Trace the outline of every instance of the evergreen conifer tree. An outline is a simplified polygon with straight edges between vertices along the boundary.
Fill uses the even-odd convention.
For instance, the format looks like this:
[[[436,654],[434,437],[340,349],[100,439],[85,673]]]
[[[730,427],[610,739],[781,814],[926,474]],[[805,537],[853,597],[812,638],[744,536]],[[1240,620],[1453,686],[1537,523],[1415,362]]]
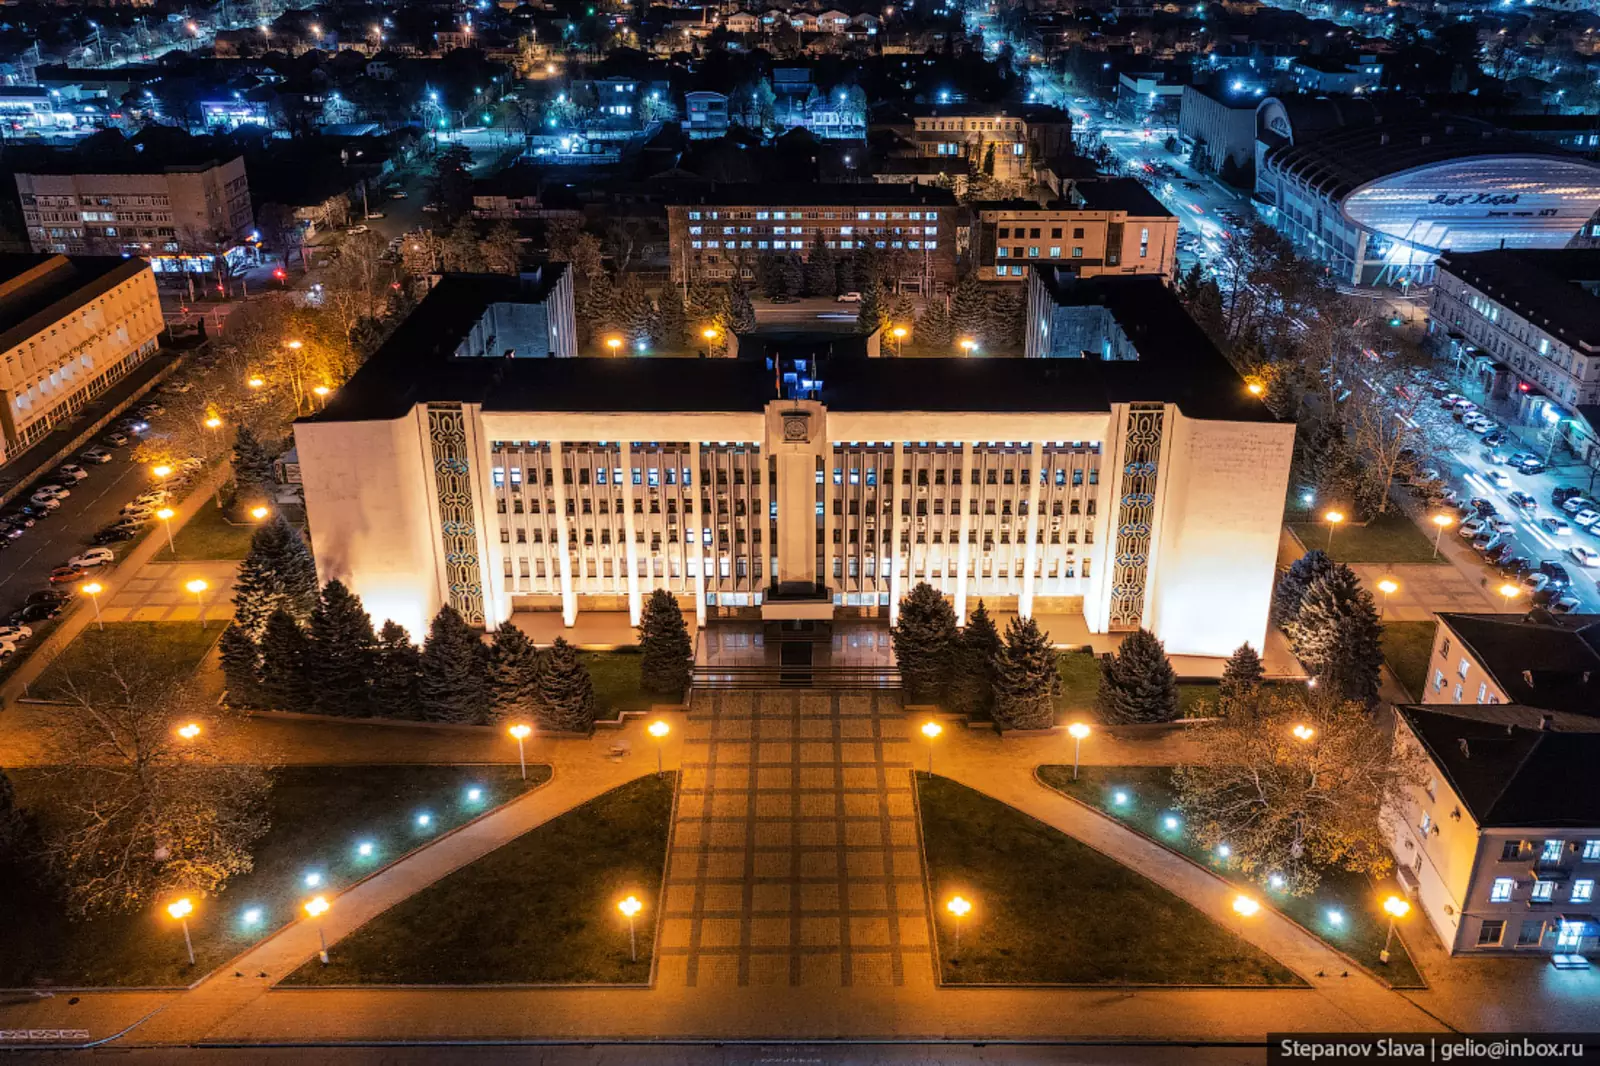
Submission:
[[[1003,645],[995,655],[993,718],[1002,730],[1045,729],[1054,725],[1054,697],[1060,693],[1060,678],[1055,651],[1050,644],[1048,634],[1042,632],[1034,619],[1013,618],[1008,624]]]
[[[434,618],[420,656],[418,684],[418,705],[422,717],[429,720],[467,724],[487,724],[491,719],[492,705],[484,644],[453,607],[445,604]]]
[[[260,690],[263,702],[270,708],[286,711],[307,712],[314,710],[314,692],[308,671],[309,643],[300,623],[285,608],[279,607],[268,616],[260,645],[262,658]]]
[[[755,330],[757,322],[753,306],[746,291],[741,283],[736,281],[729,286],[727,294],[726,328],[737,334],[746,334]]]
[[[315,565],[301,535],[279,513],[255,531],[249,552],[240,566],[235,586],[235,621],[258,644],[264,634],[266,620],[274,610],[282,607],[298,620],[307,620],[317,601],[318,587]]]
[[[375,676],[376,642],[371,620],[360,599],[338,580],[330,580],[323,589],[319,603],[311,614],[309,654],[307,668],[314,690],[314,706],[319,713],[363,718],[370,713],[370,688]]]
[[[1247,641],[1236,650],[1227,661],[1218,689],[1220,709],[1224,715],[1247,713],[1252,709],[1264,678],[1264,667],[1260,656]]]
[[[544,655],[538,680],[540,726],[548,731],[587,734],[593,731],[596,712],[593,684],[588,670],[570,644],[558,637]]]
[[[1347,565],[1335,564],[1334,569],[1313,579],[1305,591],[1297,619],[1285,629],[1294,653],[1331,696],[1369,704],[1376,700],[1382,667],[1381,631],[1374,599]]]
[[[970,339],[982,346],[987,341],[990,313],[990,301],[988,295],[974,273],[969,273],[959,281],[952,297],[949,316],[953,338],[958,344],[961,340]]]
[[[667,589],[656,588],[644,603],[638,633],[641,656],[641,685],[647,691],[680,699],[687,690],[690,679],[693,649],[687,628],[675,597]]]
[[[994,178],[995,168],[996,142],[990,141],[987,145],[982,159],[981,170],[983,176],[990,179]]]
[[[372,694],[372,702],[376,715],[397,718],[415,718],[420,716],[418,692],[421,652],[411,641],[405,628],[389,619],[380,629],[375,654],[376,665]]]
[[[236,434],[232,457],[234,489],[233,499],[252,505],[272,498],[276,480],[273,473],[273,456],[248,426],[241,425]]]
[[[694,281],[688,288],[686,311],[688,317],[687,332],[691,339],[699,336],[703,329],[711,325],[725,325],[730,318],[730,295],[727,289],[704,281]]]
[[[951,327],[948,309],[943,299],[935,297],[929,300],[916,326],[916,337],[919,343],[924,349],[944,354],[952,345]]]
[[[219,655],[227,689],[227,701],[230,706],[243,710],[261,707],[260,677],[260,651],[255,641],[236,623],[230,622],[220,637],[218,645]]]
[[[1126,636],[1117,652],[1102,661],[1102,672],[1098,695],[1098,706],[1104,720],[1110,724],[1123,724],[1172,721],[1178,716],[1178,694],[1176,674],[1167,658],[1162,642],[1151,632],[1142,628]]]
[[[488,655],[488,667],[492,700],[496,718],[501,721],[525,718],[537,713],[537,678],[539,670],[539,652],[522,631],[507,621],[496,630]]]
[[[1007,285],[994,294],[990,300],[989,319],[985,334],[990,344],[998,347],[1014,348],[1022,346],[1026,312],[1026,289],[1021,285]]]
[[[953,674],[950,683],[950,705],[960,713],[986,717],[992,715],[995,677],[995,658],[1002,646],[1001,637],[981,599],[969,616],[966,627],[960,633]]]
[[[648,341],[650,337],[650,318],[652,305],[641,279],[635,272],[624,276],[616,292],[616,325],[626,341],[627,350],[631,352],[639,340]]]
[[[1318,577],[1333,571],[1336,565],[1322,550],[1311,550],[1292,564],[1279,580],[1273,599],[1271,617],[1272,623],[1286,629],[1293,624],[1298,617],[1307,588]]]
[[[653,341],[657,346],[672,349],[682,349],[688,342],[688,327],[684,303],[679,289],[669,286],[660,294],[656,319],[658,329]]]
[[[941,593],[926,582],[918,582],[909,594],[900,601],[897,624],[891,629],[894,648],[907,698],[913,702],[928,702],[944,699],[957,638],[954,609]]]
[[[832,298],[838,294],[837,269],[837,258],[820,236],[814,241],[804,267],[804,292],[811,297]]]
[[[803,267],[798,257],[785,256],[777,264],[778,273],[777,286],[777,291],[788,296],[797,296],[802,290],[804,283]]]
[[[856,329],[859,334],[869,335],[876,330],[887,328],[890,320],[887,295],[881,285],[875,283],[864,287],[858,307]]]
[[[609,277],[602,271],[581,288],[575,303],[580,337],[591,343],[595,340],[620,327],[617,291]]]

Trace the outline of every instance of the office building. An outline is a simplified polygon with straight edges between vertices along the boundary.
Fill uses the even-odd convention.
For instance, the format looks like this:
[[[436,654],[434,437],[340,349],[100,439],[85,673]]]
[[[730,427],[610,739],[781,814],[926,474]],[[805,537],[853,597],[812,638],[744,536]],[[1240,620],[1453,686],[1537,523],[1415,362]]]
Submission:
[[[955,284],[957,200],[948,190],[921,185],[853,184],[728,184],[703,187],[677,195],[667,206],[672,283],[700,280],[722,282],[735,278],[754,279],[758,260],[771,257],[807,258],[819,242],[843,257],[870,249],[900,258],[893,273],[905,292],[935,293]]]
[[[0,429],[4,436],[2,461],[13,458],[110,387],[157,350],[157,338],[164,327],[156,284],[149,265],[137,258],[10,254],[0,256],[0,349],[5,359],[0,371]]]
[[[1134,179],[1110,179],[1076,184],[1069,200],[1040,203],[1029,199],[971,204],[976,223],[973,238],[979,279],[1023,283],[1031,265],[1044,262],[1063,267],[1085,278],[1105,274],[1154,274],[1167,278],[1173,271],[1178,220]]]
[[[802,342],[775,367],[762,354],[726,359],[504,358],[463,348],[462,337],[495,297],[480,277],[446,275],[409,320],[317,414],[296,424],[295,438],[319,574],[347,582],[378,622],[393,618],[417,637],[445,603],[487,629],[529,612],[557,612],[568,627],[585,611],[625,611],[636,622],[643,597],[666,588],[704,624],[721,617],[827,625],[836,617],[889,616],[918,580],[943,590],[963,618],[981,597],[993,609],[1071,617],[1086,634],[1152,628],[1172,653],[1224,657],[1245,641],[1262,647],[1295,430],[1276,422],[1193,325],[1158,278],[1105,278],[1078,282],[1106,328],[1118,331],[1119,358],[896,359],[824,354]]]
[[[942,104],[935,108],[910,115],[910,129],[904,132],[916,156],[948,160],[952,173],[981,168],[992,149],[994,180],[1032,183],[1034,167],[1046,166],[1073,154],[1070,115],[1059,109],[1037,105],[995,107],[991,104]]]
[[[1231,92],[1226,83],[1219,85],[1184,85],[1180,101],[1178,119],[1178,137],[1192,148],[1195,167],[1206,171],[1217,172],[1224,168],[1239,169],[1248,167],[1254,160],[1258,98],[1247,92]]]
[[[138,255],[147,259],[155,273],[178,272],[206,273],[216,269],[219,257],[228,273],[245,264],[251,253],[246,243],[253,228],[252,208],[243,159],[143,167],[134,162],[100,162],[64,157],[54,165],[14,174],[30,245],[35,252],[105,255]]]

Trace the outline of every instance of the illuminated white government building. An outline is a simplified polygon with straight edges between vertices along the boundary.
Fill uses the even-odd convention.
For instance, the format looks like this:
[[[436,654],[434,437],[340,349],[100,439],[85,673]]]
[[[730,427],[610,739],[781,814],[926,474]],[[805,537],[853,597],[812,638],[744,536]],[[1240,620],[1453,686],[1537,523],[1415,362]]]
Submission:
[[[745,337],[737,359],[570,358],[571,284],[560,264],[520,278],[447,275],[395,335],[320,412],[295,426],[312,539],[321,577],[347,581],[377,620],[395,619],[417,639],[444,603],[488,629],[525,612],[557,612],[568,627],[585,611],[625,611],[636,622],[643,596],[665,587],[704,625],[725,618],[779,620],[890,616],[915,581],[929,581],[951,598],[960,618],[981,597],[992,610],[1080,615],[1091,634],[1151,627],[1175,654],[1218,656],[1264,640],[1294,429],[1275,421],[1155,277],[1078,280],[1045,268],[1030,278],[1028,358],[880,359],[857,337],[765,344]]]

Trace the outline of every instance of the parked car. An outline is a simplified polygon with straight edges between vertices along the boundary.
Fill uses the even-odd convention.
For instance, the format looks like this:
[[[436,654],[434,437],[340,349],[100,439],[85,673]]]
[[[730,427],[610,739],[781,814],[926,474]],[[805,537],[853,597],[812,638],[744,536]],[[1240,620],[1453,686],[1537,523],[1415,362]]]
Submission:
[[[40,603],[64,604],[71,600],[76,590],[70,588],[52,588],[42,589],[29,594],[24,603],[28,605]]]
[[[1516,529],[1515,523],[1508,518],[1499,514],[1485,518],[1486,527],[1500,533],[1514,533]]]
[[[83,569],[89,569],[109,564],[115,560],[115,555],[109,548],[101,547],[90,548],[68,560],[66,566],[76,566]]]
[[[1485,472],[1485,478],[1500,489],[1507,489],[1511,488],[1513,483],[1510,478],[1504,471],[1497,469],[1492,469]]]
[[[1459,494],[1456,490],[1446,488],[1439,495],[1438,500],[1440,504],[1448,506],[1453,506],[1457,505],[1460,499]]]
[[[1502,540],[1490,546],[1484,553],[1486,561],[1492,565],[1498,565],[1502,559],[1511,557],[1516,549],[1515,543],[1507,540]]]
[[[1579,495],[1569,496],[1560,506],[1563,511],[1569,514],[1573,514],[1586,509],[1593,509],[1600,506],[1586,497]]]
[[[32,627],[25,625],[0,625],[0,640],[5,640],[14,643],[30,638],[33,634]]]
[[[1495,513],[1497,509],[1492,501],[1479,497],[1471,497],[1468,502],[1468,507],[1478,515],[1491,514]]]
[[[79,454],[79,461],[98,465],[110,462],[113,458],[110,452],[100,447],[92,447]]]
[[[193,386],[188,381],[176,380],[172,380],[163,385],[159,391],[172,394],[185,394],[192,390]]]
[[[1519,578],[1529,570],[1532,564],[1525,556],[1508,556],[1501,559],[1496,566],[1500,575],[1510,581]]]
[[[1526,510],[1534,510],[1538,506],[1536,498],[1528,493],[1519,490],[1511,492],[1508,496],[1508,501],[1518,508]]]
[[[1539,521],[1546,531],[1554,536],[1567,536],[1571,534],[1572,527],[1567,521],[1559,517],[1551,515],[1542,517]]]
[[[47,578],[51,584],[58,584],[76,581],[85,576],[87,572],[84,568],[73,566],[61,566],[51,570]]]
[[[1583,494],[1583,490],[1570,486],[1560,486],[1551,491],[1551,505],[1559,507],[1564,505],[1567,500]]]
[[[1567,553],[1580,565],[1588,569],[1600,564],[1600,552],[1583,544],[1572,544],[1567,549]]]
[[[1547,605],[1547,609],[1558,615],[1564,615],[1574,613],[1580,608],[1581,604],[1577,597],[1568,593],[1554,597]]]
[[[103,528],[92,537],[93,544],[102,545],[128,541],[139,534],[140,526],[132,523],[122,522]]]
[[[51,498],[66,498],[72,493],[63,485],[51,482],[36,486],[33,495]]]
[[[1538,570],[1549,578],[1551,584],[1564,588],[1569,587],[1571,583],[1569,574],[1562,565],[1551,560],[1544,560],[1539,563]]]
[[[68,463],[58,468],[55,476],[66,482],[74,483],[88,478],[88,472],[82,467],[76,464]]]
[[[1485,449],[1482,453],[1482,458],[1487,462],[1494,464],[1506,464],[1509,460],[1509,454],[1502,450],[1490,447]]]
[[[836,298],[836,302],[841,303],[859,303],[862,298],[862,294],[858,291],[850,291],[839,294]]]
[[[112,431],[106,434],[102,437],[103,443],[112,447],[122,447],[130,444],[130,438],[121,432]]]
[[[1572,516],[1573,524],[1588,529],[1600,521],[1600,511],[1588,508],[1580,510]]]
[[[138,408],[139,415],[146,419],[158,416],[164,414],[166,410],[160,403],[151,402],[143,405]]]
[[[25,525],[18,521],[0,520],[0,536],[9,546],[9,541],[21,537],[32,524],[31,518]]]
[[[349,228],[346,233],[350,235],[359,235],[369,232],[369,227],[363,224],[359,224]]]
[[[8,618],[9,624],[18,626],[36,624],[59,616],[63,608],[60,603],[50,602],[38,602],[25,605],[12,613]]]
[[[55,510],[60,507],[60,502],[57,497],[48,495],[41,495],[36,493],[29,498],[31,505],[35,507],[40,508],[47,512]]]
[[[1485,529],[1474,535],[1470,542],[1472,549],[1482,554],[1486,554],[1495,547],[1503,542],[1501,534],[1489,529]]]
[[[1498,446],[1506,441],[1507,435],[1503,429],[1496,428],[1485,434],[1483,439],[1485,444],[1492,446]]]
[[[1479,517],[1470,519],[1460,524],[1458,528],[1458,535],[1464,539],[1470,540],[1486,529],[1488,524],[1486,519]]]

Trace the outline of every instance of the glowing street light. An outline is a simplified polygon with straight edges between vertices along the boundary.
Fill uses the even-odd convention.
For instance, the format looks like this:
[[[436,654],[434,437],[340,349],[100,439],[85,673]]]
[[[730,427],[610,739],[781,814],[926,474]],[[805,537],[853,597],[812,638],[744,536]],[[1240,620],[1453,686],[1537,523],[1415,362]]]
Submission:
[[[318,398],[319,404],[319,408],[325,409],[326,397],[330,394],[331,390],[327,385],[317,385],[310,391]]]
[[[253,389],[260,389],[266,384],[265,379],[259,376],[251,376],[246,382],[249,387]]]
[[[103,630],[103,624],[98,603],[98,594],[104,590],[102,585],[97,582],[88,582],[80,587],[80,591],[90,596],[94,611],[95,620],[98,629]]]
[[[1263,395],[1265,390],[1262,384],[1258,381],[1251,381],[1247,383],[1247,391],[1254,396],[1259,397]]]
[[[632,961],[637,962],[635,921],[636,917],[642,909],[643,905],[635,896],[630,895],[617,904],[618,909],[628,920],[630,936],[630,957]]]
[[[206,581],[196,577],[185,584],[185,589],[196,596],[200,622],[202,630],[206,627],[203,594],[209,587]]]
[[[303,343],[299,340],[290,340],[286,342],[286,347],[294,351],[300,351],[303,347]]]
[[[617,355],[623,344],[623,340],[619,337],[613,336],[606,339],[605,343],[607,347],[613,355]]]
[[[1081,745],[1082,740],[1089,736],[1091,731],[1090,727],[1086,723],[1077,722],[1069,725],[1067,732],[1075,740],[1074,751],[1073,780],[1077,780]]]
[[[959,895],[955,895],[947,902],[946,909],[952,915],[955,932],[955,953],[958,954],[960,950],[960,943],[962,919],[966,918],[972,911],[972,902]]]
[[[170,465],[164,464],[159,464],[152,467],[152,473],[158,480],[163,480],[172,474],[173,469]]]
[[[1305,724],[1296,724],[1290,732],[1297,740],[1304,742],[1309,742],[1316,736],[1316,730],[1312,727]]]
[[[303,908],[309,917],[317,920],[317,926],[319,935],[320,949],[319,957],[322,964],[327,966],[329,959],[323,917],[331,907],[325,897],[319,895],[306,902]]]
[[[966,355],[971,356],[977,348],[976,342],[970,338],[963,338],[957,343]]]
[[[716,341],[720,335],[719,331],[711,327],[704,328],[701,334],[704,339],[708,341]]]
[[[931,777],[933,770],[933,752],[934,742],[942,733],[942,726],[933,720],[921,725],[920,731],[929,743],[928,766],[928,773]]]
[[[166,907],[167,914],[173,919],[180,922],[183,930],[189,965],[193,966],[196,962],[191,939],[187,922],[187,918],[194,910],[192,902],[189,898],[185,897],[173,902]]]
[[[213,415],[205,420],[203,424],[207,429],[215,430],[221,427],[223,423],[219,417]]]
[[[1325,513],[1324,518],[1329,523],[1329,532],[1327,550],[1331,552],[1331,546],[1334,532],[1338,525],[1344,521],[1346,516],[1341,512],[1335,510],[1331,510]]]
[[[895,353],[897,358],[901,354],[904,338],[909,334],[904,326],[896,326],[891,331],[891,336],[895,342]]]
[[[533,733],[531,727],[526,724],[518,723],[508,728],[508,733],[517,741],[522,780],[526,782],[526,768],[524,748],[524,740]]]
[[[1399,584],[1390,578],[1384,578],[1378,582],[1377,587],[1383,594],[1383,599],[1380,605],[1380,618],[1384,617],[1390,595],[1399,589]]]
[[[175,516],[175,512],[172,508],[164,507],[157,511],[156,515],[163,523],[166,534],[169,544],[169,551],[175,556],[175,548],[170,523],[170,519]]]
[[[1440,541],[1443,531],[1453,525],[1455,520],[1452,516],[1445,514],[1435,514],[1431,520],[1436,526],[1436,534],[1433,554],[1433,558],[1437,560],[1440,550]]]
[[[657,740],[658,768],[658,777],[663,774],[662,753],[664,745],[664,738],[670,733],[670,726],[663,720],[657,720],[649,725],[647,729],[648,734]]]
[[[1390,948],[1395,928],[1395,920],[1406,917],[1412,907],[1406,900],[1394,895],[1389,895],[1382,903],[1383,910],[1389,915],[1389,923],[1384,947],[1380,952],[1379,961],[1386,965],[1390,959]]]
[[[249,511],[250,516],[257,521],[265,520],[271,513],[269,507],[258,505]]]
[[[1509,608],[1511,601],[1519,595],[1521,591],[1516,585],[1510,583],[1506,583],[1501,585],[1497,591],[1502,595],[1506,607]]]
[[[201,734],[202,730],[198,723],[190,722],[175,730],[178,736],[186,740],[193,740]]]

